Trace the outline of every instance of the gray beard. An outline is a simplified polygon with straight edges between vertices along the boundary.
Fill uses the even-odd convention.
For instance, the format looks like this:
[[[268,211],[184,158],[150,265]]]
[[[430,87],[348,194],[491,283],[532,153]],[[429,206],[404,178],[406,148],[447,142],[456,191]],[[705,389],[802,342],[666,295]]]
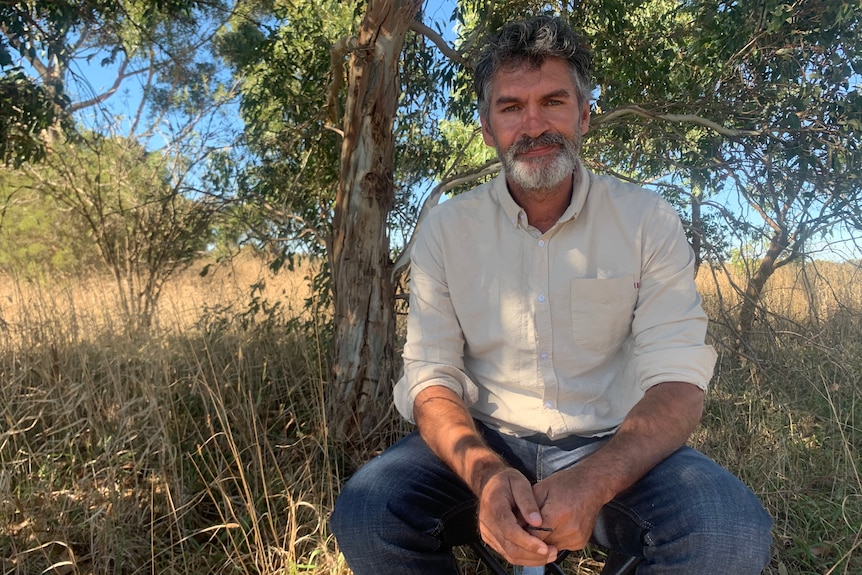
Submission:
[[[547,195],[553,188],[578,170],[578,156],[580,149],[580,138],[576,136],[576,140],[570,140],[558,134],[544,134],[536,138],[525,137],[512,144],[509,149],[504,152],[497,147],[498,155],[504,168],[507,178],[527,192],[540,195]],[[560,145],[560,151],[552,158],[520,159],[517,156],[534,148],[548,145]]]

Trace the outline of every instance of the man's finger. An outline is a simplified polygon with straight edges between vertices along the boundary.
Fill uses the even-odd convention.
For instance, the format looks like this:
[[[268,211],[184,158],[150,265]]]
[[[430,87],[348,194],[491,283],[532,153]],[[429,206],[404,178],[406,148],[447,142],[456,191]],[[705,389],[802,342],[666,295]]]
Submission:
[[[546,563],[549,556],[556,555],[556,550],[542,541],[547,532],[533,533],[526,531],[524,523],[533,526],[541,526],[542,518],[529,481],[521,474],[513,470],[506,470],[490,479],[482,493],[479,511],[480,529],[483,539],[510,563],[524,565],[540,565]]]
[[[538,503],[534,495],[532,487],[526,479],[524,481],[512,482],[511,488],[515,506],[518,513],[528,525],[535,527],[540,527],[543,520]]]

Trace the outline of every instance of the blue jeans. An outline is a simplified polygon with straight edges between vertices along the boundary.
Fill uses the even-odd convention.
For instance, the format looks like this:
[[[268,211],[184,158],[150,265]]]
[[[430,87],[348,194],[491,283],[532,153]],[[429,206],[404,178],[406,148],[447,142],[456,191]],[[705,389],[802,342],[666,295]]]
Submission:
[[[637,570],[638,575],[670,575],[759,574],[769,561],[772,521],[752,492],[740,480],[696,450],[684,447],[659,464],[646,476],[603,508],[594,527],[593,542],[605,548],[644,558]],[[344,486],[331,517],[331,528],[350,567],[356,575],[404,574],[430,575],[459,573],[451,548],[477,538],[476,499],[466,485],[432,452],[417,433],[411,433],[364,466]],[[562,446],[546,445],[499,433],[480,425],[488,445],[534,482],[576,463],[603,445],[605,440],[585,440]]]

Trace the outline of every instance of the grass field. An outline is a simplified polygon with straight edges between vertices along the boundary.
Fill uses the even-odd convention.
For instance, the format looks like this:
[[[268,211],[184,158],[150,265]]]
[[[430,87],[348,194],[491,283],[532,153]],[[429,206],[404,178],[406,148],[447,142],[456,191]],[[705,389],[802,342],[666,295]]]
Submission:
[[[349,574],[327,529],[327,517],[344,476],[348,455],[333,450],[325,432],[322,399],[327,380],[324,320],[309,313],[306,268],[272,277],[259,261],[243,259],[203,277],[191,271],[168,285],[152,330],[141,334],[125,329],[111,282],[103,278],[51,278],[38,283],[0,277],[0,558],[3,574],[176,573]],[[862,270],[849,264],[822,263],[782,271],[770,284],[750,356],[742,361],[735,353],[734,317],[740,306],[731,282],[740,278],[703,269],[698,278],[713,324],[709,335],[721,356],[703,422],[692,443],[740,476],[760,496],[775,519],[773,559],[767,574],[862,574],[862,560]],[[584,554],[568,561],[571,574],[598,573],[600,562]],[[405,429],[393,418],[386,433]],[[465,555],[464,573],[478,572]]]

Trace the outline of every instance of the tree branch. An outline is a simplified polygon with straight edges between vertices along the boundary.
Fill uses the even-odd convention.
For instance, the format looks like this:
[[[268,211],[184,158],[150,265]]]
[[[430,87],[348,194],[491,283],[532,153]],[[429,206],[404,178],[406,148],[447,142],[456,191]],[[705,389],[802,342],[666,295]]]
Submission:
[[[436,32],[418,20],[413,20],[410,24],[410,29],[416,33],[424,36],[430,40],[441,52],[445,56],[471,70],[473,66],[456,50],[447,44],[445,40]]]
[[[129,131],[129,136],[134,137],[146,106],[146,104],[149,100],[153,85],[155,73],[155,67],[151,65],[147,67],[148,71],[146,83],[145,83],[141,92],[141,97],[133,122]],[[154,57],[152,47],[150,50],[150,60],[152,64]]]
[[[121,65],[113,84],[108,90],[88,100],[76,103],[69,106],[69,111],[73,113],[80,110],[102,103],[116,93],[125,78],[129,77],[132,74],[126,75],[125,71],[129,62],[126,57]]]
[[[591,125],[596,127],[627,115],[633,115],[651,119],[679,123],[687,123],[702,126],[722,135],[732,138],[763,135],[763,131],[747,130],[742,130],[727,128],[709,119],[690,114],[660,114],[648,111],[636,105],[621,107],[611,111],[595,116],[591,119]]]
[[[327,96],[326,107],[326,114],[328,121],[328,127],[332,125],[332,129],[343,136],[343,132],[336,127],[341,117],[338,102],[338,96],[344,81],[344,71],[342,67],[342,62],[347,55],[356,49],[358,39],[354,36],[342,38],[330,48],[330,62],[332,78]]]
[[[323,247],[327,246],[325,234],[321,233],[313,224],[301,216],[293,213],[289,211],[278,208],[268,202],[263,202],[262,207],[267,210],[272,217],[279,218],[282,222],[293,221],[299,223],[302,229],[297,234],[294,238],[277,238],[277,240],[284,241],[289,241],[299,239],[309,235],[313,237],[318,244]]]

